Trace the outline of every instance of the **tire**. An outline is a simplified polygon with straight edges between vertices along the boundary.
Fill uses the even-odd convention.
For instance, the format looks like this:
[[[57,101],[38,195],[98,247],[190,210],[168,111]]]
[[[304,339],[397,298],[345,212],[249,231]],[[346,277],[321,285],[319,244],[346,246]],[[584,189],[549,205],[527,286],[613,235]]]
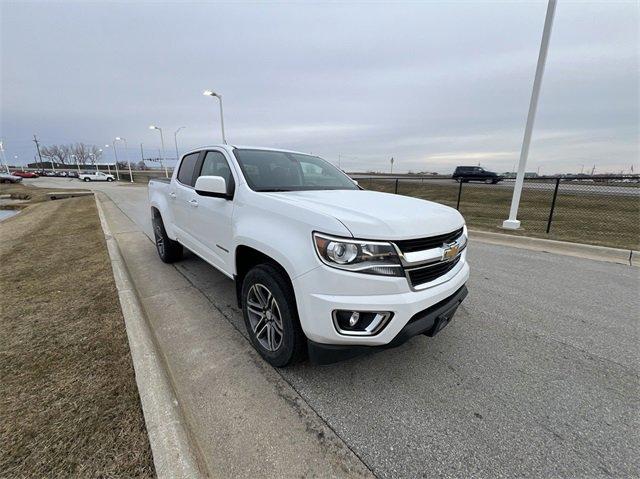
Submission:
[[[156,249],[161,260],[166,263],[174,263],[182,258],[183,248],[181,244],[169,238],[166,232],[162,219],[159,214],[154,214],[152,218],[152,222],[155,240]]]
[[[293,289],[288,279],[280,269],[270,264],[260,264],[249,271],[244,278],[242,286],[242,307],[245,324],[251,343],[261,356],[274,367],[284,367],[300,361],[305,358],[306,346],[306,339],[300,325]]]
[[[92,181],[89,179],[91,178],[86,177],[82,180],[86,182]]]
[[[115,181],[111,178],[108,178],[107,181],[108,182],[110,182]]]
[[[491,179],[485,179],[484,182],[486,184],[492,184],[495,182]]]

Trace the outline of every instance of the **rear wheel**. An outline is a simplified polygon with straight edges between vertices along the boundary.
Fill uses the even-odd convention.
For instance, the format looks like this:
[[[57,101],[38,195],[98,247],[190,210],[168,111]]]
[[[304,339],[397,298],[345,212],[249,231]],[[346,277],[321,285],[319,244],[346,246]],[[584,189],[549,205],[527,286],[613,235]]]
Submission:
[[[91,181],[90,178],[86,177],[82,180],[86,182]]]
[[[162,219],[159,214],[154,214],[152,221],[156,248],[159,256],[162,261],[166,263],[172,263],[181,259],[183,253],[183,249],[181,244],[169,238],[164,227]]]
[[[491,179],[485,179],[485,184],[491,184],[495,182]]]
[[[250,270],[244,278],[242,288],[242,307],[245,324],[251,343],[264,359],[274,366],[279,367],[290,365],[303,359],[305,351],[306,341],[300,325],[293,291],[289,280],[280,269],[270,264],[261,264]]]

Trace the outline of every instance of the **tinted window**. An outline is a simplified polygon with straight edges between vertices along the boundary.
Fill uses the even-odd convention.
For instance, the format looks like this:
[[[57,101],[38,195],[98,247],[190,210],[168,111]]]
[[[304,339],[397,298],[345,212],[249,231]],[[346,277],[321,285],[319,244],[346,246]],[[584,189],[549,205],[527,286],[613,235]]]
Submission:
[[[235,185],[232,173],[228,163],[225,157],[221,152],[213,151],[209,151],[204,158],[199,176],[222,176],[225,180],[228,194],[233,194]]]
[[[191,153],[193,154],[186,155],[181,162],[177,177],[178,181],[186,185],[194,186],[194,181],[193,177],[195,168],[199,153]]]
[[[289,191],[312,190],[350,189],[358,189],[351,179],[335,167],[321,158],[309,155],[265,150],[235,149],[234,153],[245,177],[249,186],[256,191]]]

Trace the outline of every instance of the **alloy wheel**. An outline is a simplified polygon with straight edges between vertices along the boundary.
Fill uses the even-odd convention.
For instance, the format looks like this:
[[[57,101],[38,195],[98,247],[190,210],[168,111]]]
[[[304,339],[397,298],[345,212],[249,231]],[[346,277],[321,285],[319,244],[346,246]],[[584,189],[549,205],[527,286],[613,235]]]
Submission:
[[[154,234],[155,238],[156,246],[160,255],[164,255],[164,241],[162,227],[160,223],[156,219],[154,226]]]
[[[263,348],[270,352],[274,352],[278,350],[282,344],[283,340],[283,324],[279,306],[275,298],[269,289],[261,283],[255,283],[248,291],[246,300],[247,306],[247,310],[252,332],[257,340]]]

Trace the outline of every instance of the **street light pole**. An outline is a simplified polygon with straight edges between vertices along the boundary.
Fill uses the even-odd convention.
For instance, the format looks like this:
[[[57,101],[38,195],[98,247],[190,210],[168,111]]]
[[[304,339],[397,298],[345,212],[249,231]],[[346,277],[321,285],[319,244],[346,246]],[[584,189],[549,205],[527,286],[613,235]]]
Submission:
[[[210,90],[205,90],[202,95],[214,97],[218,98],[219,102],[221,125],[222,139],[224,144],[228,144],[227,143],[225,135],[224,123],[223,108],[222,99],[221,95],[218,94]]]
[[[518,229],[520,226],[520,222],[517,218],[518,209],[522,191],[529,149],[535,118],[543,74],[545,67],[548,48],[555,10],[556,4],[556,0],[549,0],[545,20],[535,76],[523,141],[510,210],[509,218],[503,222],[503,228],[508,229]]]
[[[177,140],[177,134],[183,129],[187,127],[181,126],[174,132],[174,138],[176,154],[176,162],[177,162],[179,158],[179,154]]]
[[[115,159],[115,163],[114,161],[116,173],[116,177],[118,181],[120,180],[119,173],[117,158],[117,156],[115,150],[116,149],[115,142],[113,144]],[[105,144],[104,146],[105,148],[109,148],[110,146],[109,144]],[[110,168],[109,171],[110,173]]]
[[[75,160],[78,172],[79,175],[80,173],[80,169],[77,157],[76,155],[71,155],[71,159],[72,158]]]
[[[116,137],[114,140],[114,144],[115,146],[115,141],[120,141],[124,142],[125,149],[125,153],[127,160],[128,168],[130,176],[130,182],[132,183],[134,182],[132,172],[131,165],[128,153],[127,144],[126,139],[121,137]]]
[[[7,173],[8,174],[10,173],[8,165],[5,154],[3,143],[4,142],[0,141],[0,154],[1,156],[0,160],[2,160],[4,162]]]
[[[169,178],[168,174],[168,170],[166,166],[166,164],[164,164],[165,150],[164,142],[163,137],[163,133],[161,128],[150,124],[149,129],[156,130],[160,131],[161,144],[162,148],[161,161],[161,165],[164,167],[165,173],[166,178]]]

